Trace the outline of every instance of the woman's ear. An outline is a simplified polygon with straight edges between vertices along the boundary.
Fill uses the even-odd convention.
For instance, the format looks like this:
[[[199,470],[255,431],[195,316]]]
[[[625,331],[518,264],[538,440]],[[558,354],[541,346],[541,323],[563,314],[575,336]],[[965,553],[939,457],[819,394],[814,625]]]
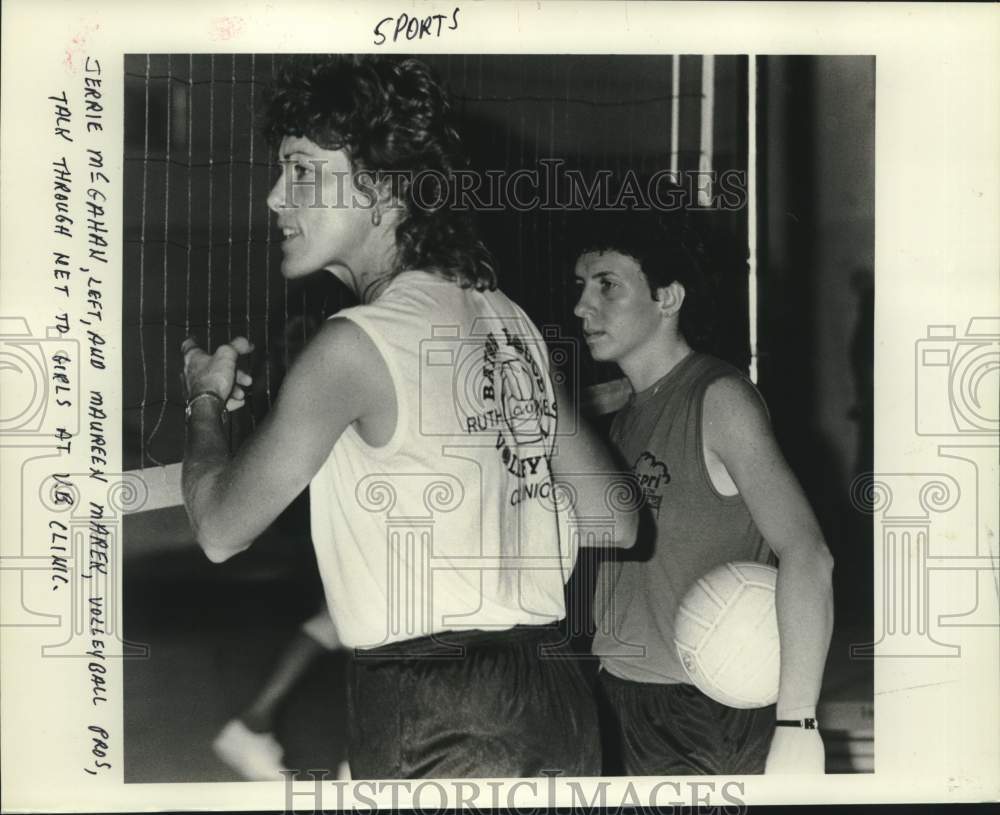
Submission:
[[[375,172],[367,170],[362,170],[354,177],[354,182],[357,189],[366,200],[366,205],[375,212],[384,212],[400,206],[399,199],[401,198],[400,183],[398,177],[387,177],[379,178]]]
[[[376,189],[378,203],[385,208],[389,208],[400,206],[404,191],[398,177],[390,176],[381,180]]]
[[[679,281],[675,281],[666,286],[657,289],[656,299],[659,304],[662,314],[667,317],[673,317],[679,315],[685,296],[685,288]]]

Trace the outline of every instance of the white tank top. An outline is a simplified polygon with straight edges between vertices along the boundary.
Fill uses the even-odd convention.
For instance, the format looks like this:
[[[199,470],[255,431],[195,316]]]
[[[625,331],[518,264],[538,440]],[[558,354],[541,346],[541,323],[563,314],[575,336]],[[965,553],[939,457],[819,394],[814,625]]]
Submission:
[[[387,365],[397,401],[397,424],[391,440],[380,448],[369,447],[352,426],[345,431],[312,481],[310,491],[312,536],[329,609],[345,646],[370,648],[450,630],[499,629],[558,621],[565,615],[563,591],[576,559],[576,548],[561,532],[549,466],[556,428],[556,412],[545,342],[521,309],[500,292],[476,292],[424,272],[412,271],[397,276],[375,303],[342,310],[335,316],[351,320],[370,337]]]

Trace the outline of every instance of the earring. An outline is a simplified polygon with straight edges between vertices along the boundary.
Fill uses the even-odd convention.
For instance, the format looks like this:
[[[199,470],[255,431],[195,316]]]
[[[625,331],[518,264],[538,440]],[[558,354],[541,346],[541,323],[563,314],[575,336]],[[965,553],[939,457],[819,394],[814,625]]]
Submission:
[[[372,216],[372,225],[377,228],[380,225],[382,217],[381,214],[380,209],[377,207],[373,209]]]

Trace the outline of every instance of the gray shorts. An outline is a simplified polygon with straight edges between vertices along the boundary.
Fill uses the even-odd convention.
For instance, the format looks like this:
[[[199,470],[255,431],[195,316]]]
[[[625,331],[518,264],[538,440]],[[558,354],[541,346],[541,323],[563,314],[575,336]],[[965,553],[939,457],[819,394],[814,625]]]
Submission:
[[[754,709],[737,709],[715,702],[691,684],[662,684],[637,682],[621,679],[602,669],[600,676],[605,751],[607,755],[607,773],[643,776],[744,774],[763,774],[775,722],[775,705]]]
[[[552,771],[567,776],[588,776],[600,774],[601,754],[595,697],[575,657],[560,641],[559,632],[551,627],[522,627],[507,631],[450,633],[354,653],[349,681],[350,762],[353,779],[536,777]]]

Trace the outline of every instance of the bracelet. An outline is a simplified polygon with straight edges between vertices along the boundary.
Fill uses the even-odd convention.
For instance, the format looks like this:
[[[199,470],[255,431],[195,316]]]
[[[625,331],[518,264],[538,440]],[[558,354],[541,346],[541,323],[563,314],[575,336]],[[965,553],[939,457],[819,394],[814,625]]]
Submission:
[[[217,401],[221,406],[221,411],[220,418],[224,419],[227,414],[224,399],[216,393],[211,391],[204,391],[194,396],[187,401],[185,411],[185,416],[186,420],[190,420],[193,410],[193,405],[199,400],[208,397]]]
[[[805,718],[803,719],[782,719],[776,720],[775,726],[794,727],[809,730],[818,730],[818,725],[815,718]]]

